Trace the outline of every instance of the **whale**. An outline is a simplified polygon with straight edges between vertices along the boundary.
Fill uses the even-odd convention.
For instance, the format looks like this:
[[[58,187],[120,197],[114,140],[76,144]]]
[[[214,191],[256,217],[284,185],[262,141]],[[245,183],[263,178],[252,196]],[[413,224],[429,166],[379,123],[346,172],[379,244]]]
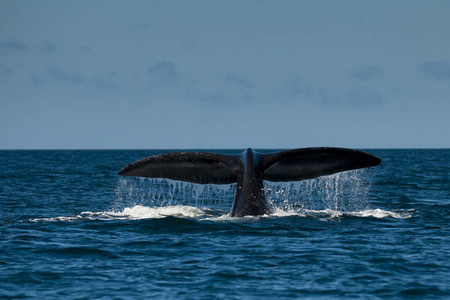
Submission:
[[[165,153],[144,158],[131,163],[121,169],[118,174],[122,176],[132,176],[154,178],[163,178],[200,184],[226,184],[237,183],[236,193],[230,213],[230,217],[237,217],[267,215],[273,213],[265,196],[264,181],[277,182],[299,181],[351,170],[373,167],[381,164],[381,159],[366,152],[346,148],[324,147],[310,147],[267,153],[261,153],[249,148],[238,154],[233,155],[207,152],[187,152]]]

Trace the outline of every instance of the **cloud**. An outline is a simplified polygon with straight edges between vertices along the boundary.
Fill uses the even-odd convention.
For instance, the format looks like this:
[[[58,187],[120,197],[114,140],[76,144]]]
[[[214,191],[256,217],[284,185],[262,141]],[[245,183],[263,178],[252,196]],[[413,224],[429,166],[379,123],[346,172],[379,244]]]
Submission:
[[[103,77],[97,77],[92,80],[92,84],[98,89],[104,91],[112,90],[113,89],[117,87],[117,85],[115,81],[114,82],[115,74],[116,73],[111,73],[107,78]]]
[[[33,83],[37,85],[40,85],[44,83],[44,81],[40,75],[40,74],[35,71],[31,70],[29,70],[28,74],[30,77]]]
[[[70,83],[74,83],[78,84],[83,82],[83,78],[81,74],[77,71],[68,71],[61,69],[57,67],[51,67],[48,71],[48,72],[51,76],[53,78],[60,81]]]
[[[301,78],[297,77],[290,81],[287,85],[287,90],[289,91],[290,95],[294,97],[303,96],[310,97],[313,95],[314,91],[311,85],[304,83],[304,82]]]
[[[151,23],[149,22],[136,22],[131,24],[131,28],[133,28],[139,30],[147,31],[147,30],[152,28]]]
[[[176,84],[180,80],[181,76],[176,69],[175,65],[171,62],[165,61],[161,61],[156,64],[152,66],[148,69],[148,72],[152,80],[152,83],[161,84]]]
[[[253,84],[245,79],[242,78],[233,73],[228,73],[225,79],[227,83],[232,84],[239,87],[250,89],[248,88],[253,88]]]
[[[382,99],[381,95],[376,92],[368,92],[356,90],[348,92],[348,97],[349,101],[348,103],[351,107],[360,108],[367,108],[375,106],[382,103]]]
[[[35,51],[39,52],[44,51],[42,52],[50,53],[56,51],[57,49],[56,45],[46,40],[43,41],[42,44],[36,47],[32,46],[29,46],[23,43],[16,40],[8,40],[10,41],[1,42],[0,45],[0,49],[3,53],[8,55],[12,53],[17,52],[15,53],[24,52],[29,50],[33,53],[37,53]]]
[[[363,89],[359,90],[352,90],[347,92],[341,93],[336,94],[324,88],[318,88],[317,91],[317,95],[320,101],[324,105],[333,105],[344,106],[349,107],[355,109],[364,109],[376,106],[382,104],[383,100],[380,94],[377,92]]]
[[[57,48],[56,45],[50,42],[46,41],[43,42],[44,46],[44,51],[50,53],[56,51]]]
[[[24,51],[28,49],[29,47],[24,44],[14,40],[8,40],[10,41],[0,43],[0,48],[1,50],[14,51]]]
[[[243,102],[248,102],[246,103],[252,102],[254,101],[253,96],[253,95],[249,93],[245,93],[241,98]]]
[[[334,101],[333,100],[329,95],[328,91],[324,88],[319,88],[317,91],[317,93],[321,103],[326,104],[330,104]]]
[[[350,74],[350,77],[357,80],[366,81],[382,77],[385,73],[384,69],[380,66],[376,65],[373,65],[369,66],[361,67]]]
[[[88,53],[92,52],[91,48],[87,46],[83,46],[79,48],[79,52],[84,53]]]
[[[446,79],[450,79],[450,61],[446,60],[443,60],[439,61],[428,61],[423,63],[418,66],[420,72],[427,77],[432,79],[439,80]]]
[[[232,101],[221,93],[215,93],[213,94],[202,95],[197,98],[202,102],[206,103],[223,105],[227,105],[231,104]]]
[[[11,75],[14,73],[12,69],[8,66],[6,65],[0,64],[0,75],[10,76]]]

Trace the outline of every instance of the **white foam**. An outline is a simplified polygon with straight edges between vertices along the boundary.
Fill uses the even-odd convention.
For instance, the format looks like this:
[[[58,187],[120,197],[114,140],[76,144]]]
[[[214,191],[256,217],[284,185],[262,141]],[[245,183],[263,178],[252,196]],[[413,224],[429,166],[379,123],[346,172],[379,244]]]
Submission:
[[[211,215],[207,209],[203,209],[191,206],[185,206],[181,205],[161,207],[149,207],[138,205],[131,207],[127,207],[121,212],[108,211],[102,212],[91,212],[87,211],[83,212],[79,215],[73,216],[65,216],[49,218],[35,218],[28,220],[31,222],[71,222],[83,219],[98,220],[125,219],[138,219],[161,218],[169,216],[173,216],[185,218],[191,218],[200,219]]]
[[[96,220],[103,220],[126,219],[134,220],[139,219],[149,219],[164,218],[168,216],[173,216],[183,218],[201,219],[215,221],[233,221],[240,220],[243,218],[232,217],[223,211],[181,205],[158,207],[149,207],[140,205],[136,205],[132,207],[127,207],[120,211],[91,212],[87,211],[83,212],[79,215],[71,216],[64,216],[49,218],[35,218],[28,220],[31,222],[72,222],[83,219]],[[390,211],[379,209],[368,209],[359,211],[347,212],[342,212],[330,209],[318,210],[283,208],[277,207],[272,214],[259,216],[246,216],[245,219],[254,219],[272,217],[280,217],[280,218],[293,216],[304,217],[314,217],[322,220],[326,220],[348,216],[352,216],[366,218],[368,217],[404,219],[409,218],[413,215],[414,210],[402,211]]]
[[[353,212],[349,213],[351,215],[361,217],[368,217],[383,218],[387,218],[404,219],[412,217],[413,213],[414,210],[402,211],[397,212],[389,211],[378,209],[373,209],[369,210],[366,210],[357,212]]]
[[[121,218],[134,219],[159,218],[163,218],[169,216],[174,216],[188,218],[200,218],[208,215],[206,211],[196,207],[190,206],[185,206],[181,205],[161,207],[149,207],[138,205],[130,208],[129,207],[125,208],[122,212],[114,212],[108,213],[112,216]]]
[[[300,212],[294,209],[290,208],[284,208],[276,207],[270,216],[283,217],[295,216],[299,216],[303,217],[307,215],[303,212]]]
[[[31,222],[72,222],[80,219],[83,218],[81,215],[78,215],[74,216],[64,216],[49,218],[34,218],[28,220]]]
[[[342,211],[330,209],[325,209],[319,210],[300,208],[302,209],[295,209],[287,207],[283,208],[278,206],[270,216],[283,217],[293,216],[306,217],[317,217],[329,219],[342,217],[349,216],[361,217],[366,218],[370,217],[381,218],[387,218],[404,219],[412,217],[415,210],[408,210],[404,211],[400,210],[395,211],[391,211],[379,209],[366,209],[355,211]]]

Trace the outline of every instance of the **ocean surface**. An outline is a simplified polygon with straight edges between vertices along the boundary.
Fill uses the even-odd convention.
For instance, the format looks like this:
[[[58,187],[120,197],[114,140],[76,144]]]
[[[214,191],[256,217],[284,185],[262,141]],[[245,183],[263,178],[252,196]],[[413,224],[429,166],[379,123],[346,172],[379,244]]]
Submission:
[[[158,298],[181,299],[327,299],[331,298],[450,299],[450,149],[416,150],[369,150],[363,150],[382,158],[381,165],[374,168],[346,172],[302,182],[265,183],[267,197],[271,202],[274,213],[268,216],[233,218],[228,215],[237,185],[200,185],[161,179],[124,178],[116,174],[122,167],[135,160],[167,151],[141,150],[105,151],[0,151],[0,298],[79,299],[94,298],[115,299]],[[241,151],[215,151],[222,153],[236,153]]]

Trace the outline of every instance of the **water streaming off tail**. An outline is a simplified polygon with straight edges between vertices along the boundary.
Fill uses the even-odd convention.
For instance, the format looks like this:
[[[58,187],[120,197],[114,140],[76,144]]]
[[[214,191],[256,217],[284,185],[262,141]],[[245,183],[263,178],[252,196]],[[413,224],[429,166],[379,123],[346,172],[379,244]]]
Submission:
[[[115,193],[114,210],[118,211],[122,210],[126,207],[132,207],[136,205],[140,205],[152,207],[159,207],[179,205],[202,207],[206,207],[228,211],[230,209],[236,189],[237,184],[219,185],[207,184],[205,185],[165,179],[159,179],[132,177],[119,177],[117,187]]]
[[[370,170],[353,170],[319,178],[296,182],[265,182],[266,197],[273,207],[282,211],[299,213],[311,211],[329,211],[333,213],[342,213],[359,211],[364,210],[369,208],[368,192],[370,188],[372,176]]]
[[[310,211],[322,211],[341,212],[359,211],[369,208],[369,203],[367,197],[371,179],[371,173],[367,170],[355,170],[298,182],[264,182],[266,197],[274,210],[297,213],[304,213]],[[237,184],[221,185],[215,185],[211,184],[203,185],[165,179],[157,179],[133,177],[119,177],[113,205],[115,211],[121,211],[125,208],[137,205],[152,207],[160,207],[180,205],[199,207],[206,207],[220,210],[229,211],[233,203]]]

